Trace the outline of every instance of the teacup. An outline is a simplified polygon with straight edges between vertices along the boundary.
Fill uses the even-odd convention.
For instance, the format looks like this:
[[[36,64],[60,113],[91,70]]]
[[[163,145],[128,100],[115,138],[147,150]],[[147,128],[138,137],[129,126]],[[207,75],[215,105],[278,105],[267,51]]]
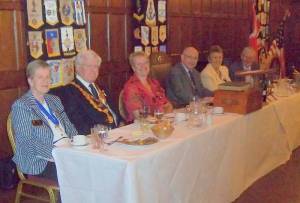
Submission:
[[[73,137],[73,141],[72,144],[75,145],[86,145],[87,143],[87,139],[85,135],[77,135]]]
[[[216,106],[218,107],[214,107],[212,112],[214,113],[212,114],[223,114],[224,112],[224,108],[222,107]]]

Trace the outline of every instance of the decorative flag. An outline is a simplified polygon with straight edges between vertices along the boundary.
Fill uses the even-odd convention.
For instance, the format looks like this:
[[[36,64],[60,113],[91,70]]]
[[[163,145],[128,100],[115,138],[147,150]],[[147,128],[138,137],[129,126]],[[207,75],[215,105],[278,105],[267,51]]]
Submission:
[[[35,29],[37,29],[41,27],[44,23],[42,15],[42,4],[41,0],[27,0],[27,7],[28,21],[28,25]]]
[[[257,5],[255,0],[253,0],[252,3],[252,31],[249,37],[249,46],[251,46],[258,54],[258,50],[261,48],[258,37],[259,36],[260,24],[257,14],[256,9],[256,5]]]
[[[69,58],[67,59],[62,59],[61,64],[62,75],[63,83],[64,85],[70,83],[74,78],[74,58]]]
[[[146,25],[151,26],[155,26],[156,24],[156,14],[154,2],[153,0],[148,0],[148,2],[146,12],[146,17],[145,21]]]
[[[59,60],[48,60],[47,63],[49,64],[51,71],[51,87],[55,87],[61,85],[62,83],[62,77],[61,73],[60,66],[61,61]]]
[[[135,7],[133,17],[135,19],[138,21],[140,21],[144,18],[144,14],[142,12],[142,6],[141,2],[142,4],[141,0],[136,0],[135,3]]]
[[[159,38],[161,42],[164,42],[166,40],[167,36],[167,26],[165,25],[161,25],[159,28]]]
[[[42,47],[43,41],[42,36],[42,32],[40,31],[29,31],[28,34],[28,39],[29,43],[30,53],[31,56],[36,59],[43,55],[43,51]]]
[[[85,13],[84,0],[74,0],[75,16],[77,26],[78,25],[84,25],[86,22]]]
[[[70,0],[59,0],[60,10],[60,14],[62,23],[65,25],[70,25],[74,23],[74,17],[73,19],[74,13],[73,7],[72,5],[72,1]]]
[[[151,43],[153,46],[157,46],[159,43],[158,31],[158,27],[157,26],[153,26],[152,28],[151,26]]]
[[[158,21],[162,23],[164,23],[166,20],[166,0],[159,0],[158,3]]]
[[[57,10],[57,4],[56,0],[44,0],[45,12],[46,18],[46,22],[51,25],[54,25],[58,23]]]
[[[141,26],[141,43],[145,46],[147,46],[149,43],[149,27],[147,26]]]
[[[59,39],[58,29],[46,29],[45,31],[46,45],[48,56],[49,57],[55,57],[60,56]]]
[[[74,29],[74,37],[75,45],[77,53],[81,52],[82,51],[87,49],[86,41],[87,41],[85,29]]]
[[[278,57],[280,68],[280,78],[284,78],[286,75],[285,57],[284,44],[284,33],[285,23],[287,19],[290,15],[290,11],[288,10],[286,10],[284,16],[277,29],[275,38],[273,40],[269,50],[268,55],[272,56],[272,59]]]
[[[62,49],[64,56],[70,56],[75,55],[74,43],[73,32],[73,27],[69,26],[65,26],[67,27],[61,27],[61,35]]]

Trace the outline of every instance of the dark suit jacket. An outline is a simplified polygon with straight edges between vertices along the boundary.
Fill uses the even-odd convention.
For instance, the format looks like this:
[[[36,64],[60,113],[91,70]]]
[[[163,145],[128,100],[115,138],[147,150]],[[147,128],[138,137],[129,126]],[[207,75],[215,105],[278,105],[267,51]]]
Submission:
[[[196,85],[196,89],[195,96],[192,85],[191,80],[188,74],[181,63],[179,63],[172,67],[167,79],[166,86],[167,97],[169,98],[171,102],[177,106],[183,106],[189,104],[193,97],[194,96],[203,97],[208,96],[212,96],[212,92],[204,88],[201,82],[199,72],[193,68],[192,72]]]
[[[235,72],[239,71],[243,71],[243,65],[241,60],[237,60],[239,61],[236,61],[230,65],[229,71],[230,77],[232,81],[244,81],[244,77],[240,77],[235,75]],[[251,70],[255,70],[259,69],[259,65],[256,63],[251,65]]]
[[[66,112],[70,120],[75,126],[79,134],[85,135],[90,134],[90,129],[96,124],[102,124],[107,125],[113,128],[117,126],[114,124],[110,125],[106,119],[106,114],[101,112],[97,111],[81,93],[74,85],[68,84],[67,86],[61,87],[59,91],[55,90],[50,91],[51,93],[56,95],[60,97]],[[89,91],[85,87],[79,80],[75,79],[74,82],[80,86],[89,93]]]

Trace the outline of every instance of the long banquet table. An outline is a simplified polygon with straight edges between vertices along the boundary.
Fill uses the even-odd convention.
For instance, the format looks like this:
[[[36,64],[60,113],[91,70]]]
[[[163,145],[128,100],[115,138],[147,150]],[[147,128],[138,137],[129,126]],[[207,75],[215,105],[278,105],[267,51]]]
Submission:
[[[55,148],[53,154],[57,167],[62,203],[94,203],[99,202],[108,203],[185,203],[189,202],[202,203],[226,203],[234,200],[255,181],[289,159],[293,149],[300,145],[300,98],[300,94],[295,94],[290,97],[286,97],[272,103],[255,112],[245,115],[226,113],[220,116],[213,116],[213,125],[196,128],[187,127],[187,122],[182,122],[176,125],[172,136],[155,144],[146,146],[129,146],[117,143],[110,146],[104,151],[95,150],[91,148],[81,149],[69,147]],[[110,136],[115,138],[121,135],[125,137],[130,136],[137,126],[133,124],[110,131]]]

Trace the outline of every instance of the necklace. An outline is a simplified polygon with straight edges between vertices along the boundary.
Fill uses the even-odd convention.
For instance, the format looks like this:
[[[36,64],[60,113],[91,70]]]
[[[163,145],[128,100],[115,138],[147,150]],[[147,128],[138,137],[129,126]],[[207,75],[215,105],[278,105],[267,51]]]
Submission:
[[[104,104],[106,104],[106,100],[104,91],[101,90],[95,85],[96,88],[99,93],[99,99],[95,99],[92,95],[87,92],[77,84],[73,82],[69,83],[72,85],[80,91],[80,92],[87,100],[92,106],[92,107],[98,111],[103,113],[106,114],[107,120],[108,123],[112,124],[113,122],[113,118],[111,114],[107,108],[106,108]]]

